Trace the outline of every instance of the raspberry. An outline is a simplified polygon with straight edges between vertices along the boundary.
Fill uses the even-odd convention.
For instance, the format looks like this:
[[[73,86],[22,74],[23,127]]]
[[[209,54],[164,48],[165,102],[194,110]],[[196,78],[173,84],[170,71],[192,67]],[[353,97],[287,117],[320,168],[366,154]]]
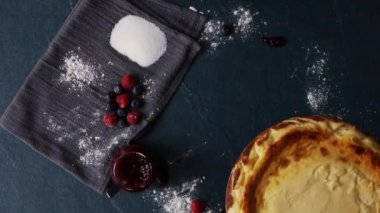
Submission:
[[[191,205],[191,212],[194,213],[201,213],[205,210],[205,206],[203,202],[199,200],[192,200]]]
[[[118,104],[120,108],[125,108],[127,107],[129,103],[131,98],[130,97],[128,94],[120,94],[122,95],[118,95],[116,98],[116,101]]]
[[[121,86],[125,89],[131,89],[136,85],[137,81],[134,75],[128,74],[126,75],[124,75],[121,80]]]
[[[118,119],[115,113],[109,113],[105,114],[103,118],[103,122],[106,126],[111,127],[115,126],[117,123]]]
[[[139,112],[135,111],[128,113],[127,116],[127,121],[130,125],[134,125],[138,124],[141,120],[141,116]]]

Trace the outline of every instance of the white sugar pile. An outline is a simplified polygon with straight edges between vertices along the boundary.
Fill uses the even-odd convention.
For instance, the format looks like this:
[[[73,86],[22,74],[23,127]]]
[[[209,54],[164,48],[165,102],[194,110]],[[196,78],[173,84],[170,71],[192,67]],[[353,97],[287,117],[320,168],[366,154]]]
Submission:
[[[148,67],[154,63],[166,52],[167,46],[167,39],[165,34],[154,24],[140,17],[132,15],[128,15],[120,20],[114,27],[111,34],[110,41],[110,45],[117,51],[121,54],[128,57],[132,61],[136,62],[138,64],[143,67]]]
[[[69,51],[63,59],[63,63],[60,67],[60,69],[65,72],[60,75],[59,80],[60,83],[70,83],[70,90],[83,90],[89,85],[93,84],[98,77],[97,71],[97,66],[81,58],[78,53],[73,51]]]

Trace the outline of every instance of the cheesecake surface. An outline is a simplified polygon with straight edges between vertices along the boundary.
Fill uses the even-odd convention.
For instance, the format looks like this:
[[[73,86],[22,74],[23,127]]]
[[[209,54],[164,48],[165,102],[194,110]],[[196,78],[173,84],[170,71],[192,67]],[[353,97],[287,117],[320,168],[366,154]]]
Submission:
[[[322,116],[311,116],[307,117],[296,117],[281,122],[264,131],[255,138],[245,149],[231,172],[226,195],[226,208],[228,213],[299,213],[303,212],[314,213],[337,213],[341,212],[350,213],[380,213],[380,147],[374,140],[352,125],[336,119]]]

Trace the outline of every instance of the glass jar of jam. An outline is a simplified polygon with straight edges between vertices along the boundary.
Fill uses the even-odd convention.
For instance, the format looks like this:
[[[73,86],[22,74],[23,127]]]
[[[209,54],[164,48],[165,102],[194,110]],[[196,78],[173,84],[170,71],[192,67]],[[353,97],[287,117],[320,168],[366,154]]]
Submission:
[[[122,189],[129,192],[137,192],[142,191],[148,188],[152,183],[155,179],[156,167],[154,163],[147,153],[140,147],[136,145],[128,145],[130,146],[124,147],[117,151],[111,163],[111,167],[112,177],[113,181]]]

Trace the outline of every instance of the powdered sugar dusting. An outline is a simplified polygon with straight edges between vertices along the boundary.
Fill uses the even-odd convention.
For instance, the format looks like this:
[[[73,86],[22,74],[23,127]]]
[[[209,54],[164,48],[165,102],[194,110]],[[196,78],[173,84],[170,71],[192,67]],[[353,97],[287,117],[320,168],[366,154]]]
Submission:
[[[192,197],[197,190],[199,185],[203,182],[204,178],[198,178],[182,183],[182,185],[170,187],[166,187],[160,191],[154,190],[147,196],[144,198],[151,200],[161,207],[157,212],[174,213],[172,212],[179,213],[186,213],[190,212],[190,206]],[[152,210],[155,212],[158,210]]]
[[[370,102],[368,105],[364,106],[364,109],[360,111],[359,112],[359,117],[367,122],[371,122],[371,124],[374,120],[374,119],[378,113],[379,108],[379,104],[378,103]]]
[[[80,156],[80,160],[83,164],[88,165],[92,165],[97,166],[101,165],[101,162],[105,159],[106,155],[107,154],[103,151],[98,149],[95,149],[90,152],[86,152],[84,155]]]
[[[226,38],[223,36],[222,29],[224,22],[219,20],[209,20],[205,25],[205,29],[202,34],[201,40],[208,42],[211,48],[211,49],[215,49],[220,45],[225,44],[227,40],[232,40],[232,36],[230,36]]]
[[[329,90],[330,92],[329,88],[320,86],[316,86],[318,87],[312,87],[307,90],[307,95],[308,103],[313,111],[318,111],[318,110],[326,105],[328,100]]]
[[[312,64],[307,68],[306,75],[310,80],[310,85],[307,87],[306,92],[307,102],[313,112],[317,113],[325,109],[328,103],[331,89],[331,86],[327,83],[327,79],[325,73],[325,72],[329,70],[328,63],[328,56],[326,52],[320,51],[318,46],[314,46],[313,48],[307,48],[307,57],[312,56]]]
[[[78,161],[83,165],[92,166],[103,166],[104,164],[110,156],[109,155],[113,149],[131,138],[135,127],[129,127],[123,130],[123,131],[108,135],[102,134],[94,134],[91,130],[94,128],[99,128],[99,125],[103,125],[101,122],[101,112],[98,110],[90,114],[92,117],[85,127],[78,127],[75,123],[83,119],[82,115],[80,113],[81,107],[75,107],[67,113],[67,116],[63,117],[58,117],[47,112],[43,113],[47,124],[46,129],[56,135],[55,140],[60,143],[75,143],[80,154]]]
[[[100,65],[96,65],[88,61],[81,57],[79,53],[75,51],[69,51],[63,59],[63,64],[59,68],[65,72],[61,74],[58,80],[60,83],[69,84],[69,90],[73,91],[80,91],[84,90],[88,86],[94,84],[98,78],[104,77],[104,73],[101,73],[99,70],[101,66]]]
[[[53,116],[49,115],[47,114],[49,113],[44,112],[44,115],[47,116],[48,128],[46,128],[50,131],[54,132],[61,131],[63,128],[60,124],[56,123]]]
[[[155,92],[154,88],[155,82],[154,80],[150,78],[145,76],[143,79],[142,83],[145,89],[146,90],[142,96],[142,98],[147,99],[151,97]]]
[[[88,135],[80,139],[79,143],[79,147],[83,153],[80,157],[80,161],[85,165],[99,166],[103,165],[110,156],[109,155],[114,148],[118,146],[122,143],[124,144],[130,141],[126,141],[132,138],[133,131],[135,127],[132,126],[127,128],[117,135],[110,138],[105,138],[101,136],[92,136]]]
[[[71,131],[66,127],[68,126],[67,121],[58,118],[47,112],[44,112],[43,114],[47,122],[46,129],[47,130],[55,134],[56,136],[55,140],[58,142],[62,143],[66,141],[66,140],[73,139],[73,137],[77,134],[73,131]],[[67,115],[67,117],[71,119],[72,122],[75,122],[78,118],[78,110],[80,110],[80,107],[76,107],[71,110],[70,111]]]
[[[227,20],[223,21],[218,19],[218,14],[213,14],[214,18],[209,21],[206,24],[200,40],[208,44],[209,50],[214,51],[218,47],[225,44],[229,41],[239,38],[243,40],[243,41],[249,38],[255,34],[260,34],[263,27],[267,25],[266,21],[259,17],[259,12],[257,11],[253,12],[249,9],[242,6],[232,9],[230,12],[232,19],[231,21],[227,22]],[[232,24],[236,30],[234,35],[225,36],[223,33],[223,26],[226,24]]]
[[[257,30],[257,26],[254,25],[253,21],[253,17],[259,15],[259,12],[257,11],[252,14],[250,10],[240,6],[236,9],[232,11],[235,20],[234,20],[236,27],[237,32],[240,34],[242,39],[246,39],[247,38],[256,30]]]

